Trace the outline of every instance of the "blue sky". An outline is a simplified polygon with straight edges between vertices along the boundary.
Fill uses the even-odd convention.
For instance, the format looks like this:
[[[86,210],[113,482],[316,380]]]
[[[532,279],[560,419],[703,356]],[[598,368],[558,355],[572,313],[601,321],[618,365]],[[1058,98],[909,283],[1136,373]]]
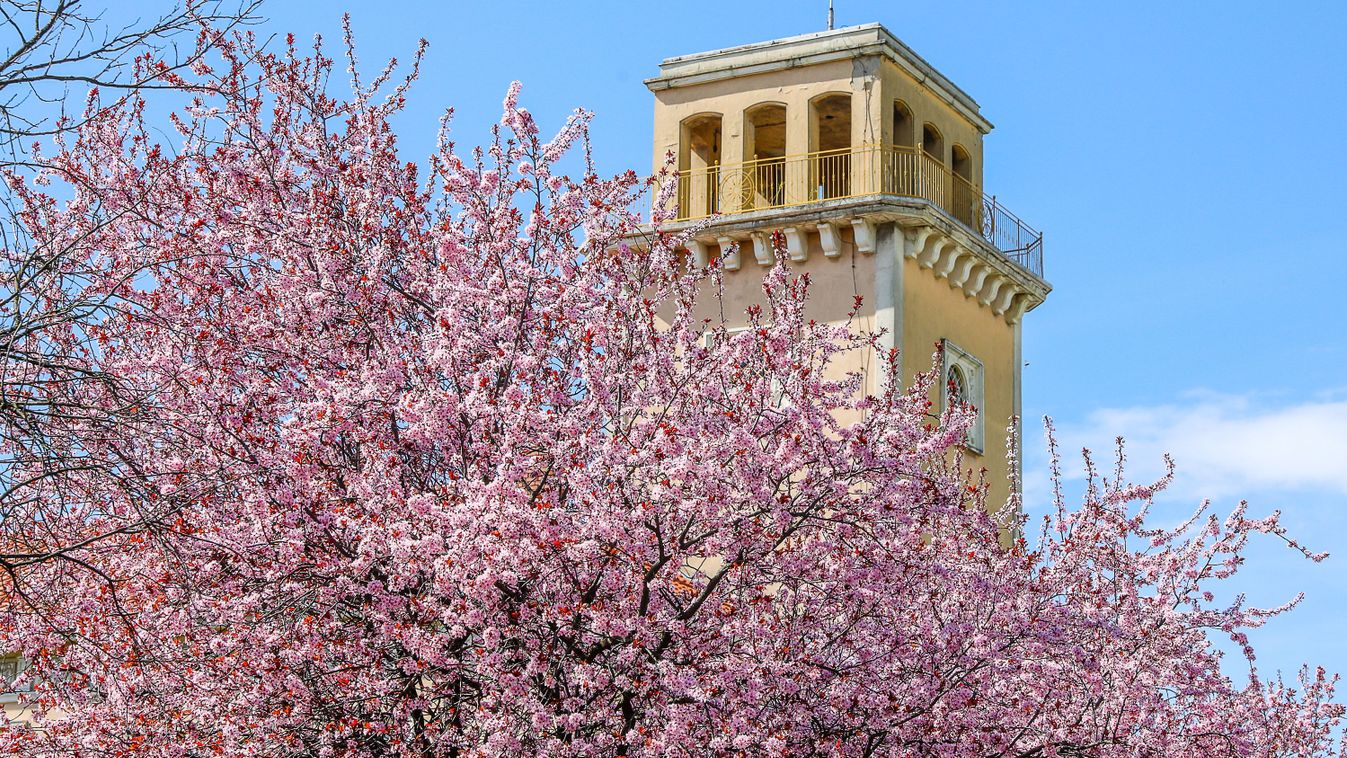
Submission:
[[[1347,97],[1347,5],[1336,3],[1118,3],[868,2],[837,0],[838,26],[879,21],[974,97],[996,128],[986,140],[986,187],[1029,223],[1045,230],[1045,270],[1056,291],[1025,322],[1025,403],[1031,498],[1045,491],[1036,417],[1053,415],[1068,451],[1084,445],[1107,452],[1115,434],[1127,435],[1137,478],[1158,474],[1160,452],[1174,452],[1181,472],[1159,515],[1171,520],[1208,496],[1222,514],[1246,497],[1255,516],[1280,507],[1294,534],[1335,556],[1316,566],[1267,541],[1253,549],[1245,573],[1229,591],[1246,591],[1254,605],[1276,606],[1303,588],[1308,597],[1299,610],[1253,635],[1265,675],[1311,662],[1347,673],[1347,393],[1344,289],[1347,285]],[[591,109],[598,166],[605,172],[649,168],[652,97],[642,85],[664,57],[822,30],[827,0],[519,3],[272,0],[263,33],[322,34],[337,42],[340,8],[350,9],[365,69],[392,55],[405,59],[422,35],[431,41],[425,73],[399,126],[408,160],[430,151],[440,109],[455,107],[454,136],[464,146],[484,141],[509,81],[524,82],[524,102],[545,125],[559,126],[574,106]]]

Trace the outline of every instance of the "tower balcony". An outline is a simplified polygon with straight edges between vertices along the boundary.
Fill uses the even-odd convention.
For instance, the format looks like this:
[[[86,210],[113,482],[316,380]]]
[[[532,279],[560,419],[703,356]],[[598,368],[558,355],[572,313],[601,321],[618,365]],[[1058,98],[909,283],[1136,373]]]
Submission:
[[[917,147],[875,144],[800,154],[756,159],[736,164],[719,164],[677,172],[677,221],[687,221],[853,198],[896,198],[923,201],[993,246],[1016,266],[1042,280],[1043,274],[1043,235],[935,157]]]

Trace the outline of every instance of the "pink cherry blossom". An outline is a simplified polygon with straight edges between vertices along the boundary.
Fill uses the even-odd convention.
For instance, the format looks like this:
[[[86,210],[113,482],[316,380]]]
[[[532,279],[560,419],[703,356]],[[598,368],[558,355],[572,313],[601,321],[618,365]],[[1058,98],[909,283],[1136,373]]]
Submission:
[[[1092,471],[1084,502],[1069,509],[1061,496],[1040,531],[1025,523],[1016,500],[999,508],[964,470],[958,447],[973,413],[958,407],[929,424],[934,374],[866,396],[860,378],[828,370],[848,352],[880,349],[857,324],[817,324],[803,316],[810,285],[777,255],[749,330],[733,335],[692,315],[698,299],[719,297],[717,270],[695,270],[675,234],[643,227],[636,212],[659,184],[633,175],[564,177],[556,163],[589,147],[583,111],[547,139],[511,87],[488,145],[463,156],[446,137],[426,163],[405,161],[390,124],[416,74],[390,86],[393,68],[362,85],[350,54],[352,96],[338,101],[326,91],[332,60],[239,37],[220,40],[219,60],[178,85],[193,101],[176,111],[171,145],[137,99],[95,106],[90,121],[52,153],[51,189],[28,183],[18,189],[44,245],[76,251],[120,308],[87,328],[97,347],[71,356],[116,381],[55,385],[87,407],[117,410],[115,427],[95,415],[66,421],[66,444],[105,465],[34,482],[24,511],[4,515],[4,539],[66,546],[62,556],[5,577],[0,646],[24,654],[33,724],[0,730],[0,749],[9,755],[66,756],[1306,756],[1327,754],[1343,709],[1333,701],[1336,677],[1306,668],[1297,686],[1260,678],[1250,649],[1247,682],[1224,677],[1213,638],[1242,636],[1285,610],[1212,605],[1210,589],[1240,569],[1246,542],[1257,534],[1290,541],[1277,519],[1201,514],[1172,531],[1149,526],[1146,511],[1165,482],[1142,487]]]

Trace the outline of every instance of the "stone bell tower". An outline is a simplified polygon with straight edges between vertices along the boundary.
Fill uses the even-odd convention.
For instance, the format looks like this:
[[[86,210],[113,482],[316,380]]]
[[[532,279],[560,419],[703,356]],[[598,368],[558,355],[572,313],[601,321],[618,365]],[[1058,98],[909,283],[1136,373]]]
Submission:
[[[943,344],[943,377],[981,412],[967,443],[969,464],[988,468],[993,503],[1009,495],[1003,430],[1012,416],[1020,416],[1022,319],[1051,289],[1042,276],[1042,237],[983,190],[983,137],[993,128],[970,97],[878,23],[669,58],[646,84],[655,96],[653,165],[660,170],[670,152],[677,156],[679,221],[670,228],[702,225],[688,252],[701,264],[720,256],[726,272],[727,318],[743,320],[744,307],[761,300],[761,276],[774,261],[770,238],[778,230],[783,234],[794,269],[811,274],[811,317],[828,321],[844,321],[858,294],[863,297],[862,326],[885,330],[889,346],[902,350],[904,379],[928,368],[936,343]],[[873,357],[855,359],[873,388],[880,379]]]

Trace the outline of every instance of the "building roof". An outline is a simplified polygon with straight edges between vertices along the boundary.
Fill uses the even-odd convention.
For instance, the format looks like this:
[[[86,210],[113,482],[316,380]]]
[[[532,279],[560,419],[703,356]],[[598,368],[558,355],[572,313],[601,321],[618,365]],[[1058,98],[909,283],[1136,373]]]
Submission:
[[[993,125],[980,115],[978,103],[878,22],[854,26],[669,58],[661,62],[659,76],[644,80],[647,87],[655,92],[722,80],[874,55],[888,58],[986,133]]]

